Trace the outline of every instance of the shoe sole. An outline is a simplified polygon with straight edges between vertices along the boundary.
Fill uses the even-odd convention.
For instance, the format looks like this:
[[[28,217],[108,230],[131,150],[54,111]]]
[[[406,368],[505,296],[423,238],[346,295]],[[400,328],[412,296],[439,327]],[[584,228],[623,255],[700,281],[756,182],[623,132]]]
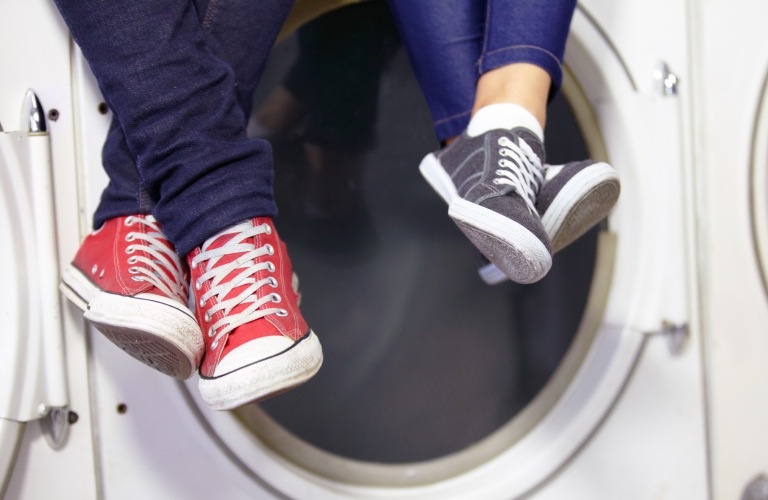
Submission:
[[[536,282],[545,276],[551,267],[552,261],[550,253],[545,245],[529,230],[515,221],[484,207],[461,198],[449,177],[434,154],[429,154],[422,161],[419,168],[422,175],[430,185],[449,205],[448,214],[466,236],[484,256],[494,264],[510,279],[518,283],[525,284]]]
[[[132,297],[105,292],[95,285],[75,267],[69,266],[63,273],[60,289],[66,298],[83,310],[85,318],[108,339],[132,357],[153,368],[176,379],[185,380],[194,374],[199,364],[204,348],[203,337],[195,318],[179,304],[172,300],[149,294]]]
[[[553,254],[558,252],[586,233],[590,229],[606,217],[619,198],[620,190],[620,182],[616,171],[606,163],[595,163],[581,171],[568,181],[555,198],[542,216],[541,220],[547,234],[550,238]]]
[[[287,349],[277,354],[221,376],[209,378],[201,375],[198,387],[203,400],[212,410],[230,410],[249,403],[256,403],[283,393],[304,383],[314,376],[322,365],[323,357],[321,345],[316,335],[311,330],[308,334]]]
[[[570,180],[558,194],[542,216],[542,223],[550,239],[554,255],[575,241],[607,216],[620,196],[620,180],[615,170],[607,163],[596,163],[581,171]],[[477,269],[482,281],[489,285],[495,285],[506,281],[508,278],[495,264],[489,263]]]

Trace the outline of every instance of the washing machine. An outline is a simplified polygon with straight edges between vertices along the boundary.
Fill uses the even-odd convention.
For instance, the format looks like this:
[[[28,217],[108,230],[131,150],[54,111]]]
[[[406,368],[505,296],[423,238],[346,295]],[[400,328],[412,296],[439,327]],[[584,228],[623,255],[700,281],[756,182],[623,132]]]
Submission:
[[[176,383],[124,355],[83,321],[80,312],[57,293],[58,274],[77,250],[106,181],[100,165],[100,150],[110,117],[84,61],[51,3],[36,0],[5,7],[0,32],[0,192],[0,227],[8,237],[0,252],[11,287],[3,288],[0,313],[10,331],[0,357],[0,491],[7,499],[204,499],[316,498],[321,499],[650,499],[766,498],[768,463],[768,384],[764,362],[768,349],[768,48],[759,40],[768,5],[742,0],[728,5],[690,0],[630,2],[584,0],[577,6],[566,51],[566,74],[558,117],[547,128],[547,144],[576,142],[550,154],[550,161],[582,154],[613,163],[622,178],[622,197],[606,221],[557,257],[547,282],[526,288],[509,283],[488,287],[477,275],[472,252],[444,215],[444,208],[415,173],[419,158],[433,146],[429,118],[402,51],[394,47],[382,63],[375,114],[381,124],[369,149],[344,153],[365,165],[359,176],[366,216],[333,235],[345,245],[326,245],[310,210],[286,196],[306,175],[305,120],[274,140],[281,227],[302,283],[305,314],[323,340],[327,361],[315,380],[285,395],[231,412],[211,412],[199,398],[195,380]],[[291,34],[276,47],[256,108],[281,85],[300,47]]]
[[[705,354],[710,460],[713,496],[717,498],[764,497],[767,491],[768,455],[764,423],[767,417],[764,359],[768,353],[768,318],[766,276],[766,222],[766,162],[768,50],[762,42],[765,38],[761,25],[767,8],[761,2],[743,2],[734,10],[725,5],[704,2],[692,4],[691,13],[692,80],[701,83],[694,88],[691,104],[694,118],[691,133],[697,197],[695,213],[698,230],[697,251],[698,259],[700,318]],[[729,205],[727,220],[720,208]],[[735,26],[726,33],[718,27]]]

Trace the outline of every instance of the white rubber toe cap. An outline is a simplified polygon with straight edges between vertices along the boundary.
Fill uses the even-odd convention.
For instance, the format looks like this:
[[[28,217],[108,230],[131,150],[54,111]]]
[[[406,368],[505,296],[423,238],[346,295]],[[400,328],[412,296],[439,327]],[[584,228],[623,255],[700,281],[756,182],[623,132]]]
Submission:
[[[252,340],[236,348],[221,359],[214,372],[214,377],[220,376],[234,371],[243,367],[254,363],[278,354],[288,349],[296,343],[289,338],[282,336],[269,336]]]

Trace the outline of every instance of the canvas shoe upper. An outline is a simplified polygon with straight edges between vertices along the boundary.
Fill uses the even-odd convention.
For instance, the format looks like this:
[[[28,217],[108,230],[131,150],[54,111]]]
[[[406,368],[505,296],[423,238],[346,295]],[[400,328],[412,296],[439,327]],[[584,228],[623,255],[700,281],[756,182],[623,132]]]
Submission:
[[[619,198],[620,192],[620,181],[616,170],[606,163],[586,160],[562,165],[546,165],[545,170],[545,179],[537,199],[536,207],[541,216],[542,223],[550,239],[553,253],[558,252],[586,233],[590,229],[607,216]],[[493,264],[487,260],[477,269],[481,277],[487,284],[497,284],[507,279],[503,272]]]
[[[204,400],[211,408],[219,410],[231,409],[250,402],[255,402],[285,391],[308,380],[318,371],[322,362],[322,352],[319,341],[299,311],[298,281],[292,270],[286,247],[280,239],[270,218],[259,217],[236,225],[213,236],[187,256],[191,272],[193,294],[197,319],[203,331],[206,347],[200,368],[199,389]]]
[[[535,207],[537,194],[543,181],[543,146],[537,136],[528,129],[520,127],[510,130],[496,128],[473,138],[465,133],[448,146],[425,157],[420,166],[420,172],[449,205],[449,215],[480,252],[514,281],[521,283],[532,283],[542,278],[551,268],[551,252],[549,240]]]
[[[203,352],[203,338],[199,327],[187,304],[188,291],[186,274],[172,245],[164,235],[157,221],[150,215],[130,215],[111,219],[85,238],[73,261],[63,272],[61,287],[63,294],[84,311],[84,317],[116,345],[135,358],[164,373],[178,379],[186,379],[195,372]]]
[[[620,193],[620,180],[614,168],[606,163],[587,160],[548,167],[545,173],[545,182],[539,194],[537,209],[541,215],[542,222],[552,242],[553,252],[558,252],[580,237],[600,221],[605,218],[618,200]]]

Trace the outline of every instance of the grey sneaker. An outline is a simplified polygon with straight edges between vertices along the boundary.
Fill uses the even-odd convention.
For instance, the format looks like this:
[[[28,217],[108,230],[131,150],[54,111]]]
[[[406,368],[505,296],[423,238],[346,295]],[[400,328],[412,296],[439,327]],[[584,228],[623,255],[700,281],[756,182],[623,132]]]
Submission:
[[[539,192],[536,207],[541,217],[542,223],[550,239],[553,253],[557,253],[579,238],[600,221],[606,217],[619,198],[620,190],[620,182],[617,172],[607,163],[586,160],[562,165],[545,165],[545,181]],[[496,265],[486,259],[479,264],[478,273],[487,284],[498,284],[508,279]]]
[[[420,166],[420,171],[432,187],[449,205],[449,215],[479,251],[511,279],[519,283],[532,283],[544,277],[551,267],[552,255],[549,239],[535,207],[537,194],[543,181],[543,146],[536,136],[524,127],[511,130],[492,130],[476,137],[463,135],[447,147],[426,156]]]

